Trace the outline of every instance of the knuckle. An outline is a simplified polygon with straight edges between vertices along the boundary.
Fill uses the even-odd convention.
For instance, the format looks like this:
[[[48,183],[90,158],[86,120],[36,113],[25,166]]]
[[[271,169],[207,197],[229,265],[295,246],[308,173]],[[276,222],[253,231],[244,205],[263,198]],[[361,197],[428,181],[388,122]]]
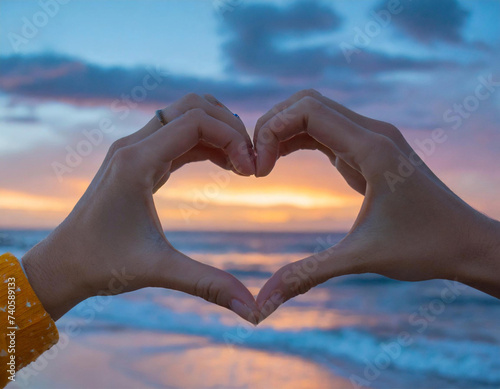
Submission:
[[[196,295],[200,297],[209,302],[214,303],[220,302],[220,297],[221,289],[216,283],[214,279],[209,277],[202,277],[196,282],[194,290]]]
[[[109,149],[108,154],[113,155],[121,149],[128,146],[130,144],[126,136],[125,138],[121,138],[113,142]]]
[[[113,156],[111,161],[111,165],[117,167],[121,169],[131,164],[135,164],[136,152],[135,147],[131,146],[125,146],[127,147],[122,147],[115,152]]]
[[[351,153],[350,157],[357,165],[362,166],[362,175],[369,180],[378,177],[382,174],[383,170],[388,168],[394,164],[400,153],[396,143],[386,136],[378,133],[371,133],[361,145],[357,153]]]
[[[322,103],[318,100],[316,98],[309,96],[305,96],[300,100],[300,104],[304,106],[306,109],[311,110],[318,110],[322,108]]]
[[[381,132],[387,137],[393,140],[394,141],[398,141],[402,138],[402,134],[400,130],[395,126],[389,123],[384,122],[381,127]]]
[[[279,271],[278,276],[281,280],[284,285],[287,285],[286,289],[290,291],[292,295],[299,295],[307,293],[307,292],[318,284],[315,275],[308,271],[305,265],[299,261],[288,265],[283,268]]]
[[[258,119],[256,123],[256,129],[260,129],[265,123],[263,118],[262,117]]]
[[[212,288],[213,281],[207,278],[207,277],[203,277],[198,280],[194,286],[194,294],[208,301],[209,301],[210,291]]]
[[[285,101],[283,101],[276,104],[272,107],[271,111],[273,114],[277,114],[287,107],[287,102]]]
[[[184,103],[189,106],[194,106],[199,105],[199,104],[202,99],[198,94],[192,92],[187,94],[183,97],[183,103]]]
[[[377,155],[389,157],[390,156],[397,152],[397,146],[393,140],[388,137],[384,135],[374,134],[375,135],[372,149]]]
[[[194,108],[189,110],[184,114],[185,119],[186,118],[192,120],[201,120],[206,114],[204,110],[200,108]]]
[[[321,94],[316,90],[312,88],[308,88],[300,91],[296,93],[296,96],[299,98],[309,97],[313,97],[317,98],[321,96]]]

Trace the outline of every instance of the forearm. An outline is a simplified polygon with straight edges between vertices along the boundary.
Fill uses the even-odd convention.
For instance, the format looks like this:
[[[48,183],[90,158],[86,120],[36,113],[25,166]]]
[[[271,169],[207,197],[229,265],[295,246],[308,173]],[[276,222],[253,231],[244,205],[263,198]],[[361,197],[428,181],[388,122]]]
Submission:
[[[456,280],[482,291],[495,297],[500,298],[500,222],[486,217],[483,215],[479,215],[475,224],[472,229],[470,242],[468,242],[468,249],[464,250],[463,256],[459,258],[456,273]]]

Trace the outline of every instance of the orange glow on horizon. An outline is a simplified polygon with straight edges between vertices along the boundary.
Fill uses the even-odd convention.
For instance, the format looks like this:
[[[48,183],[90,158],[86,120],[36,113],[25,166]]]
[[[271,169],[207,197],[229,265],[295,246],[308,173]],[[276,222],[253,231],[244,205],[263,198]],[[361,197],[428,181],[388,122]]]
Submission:
[[[353,196],[336,194],[326,191],[321,191],[310,188],[284,187],[268,186],[270,187],[248,188],[221,189],[212,194],[208,192],[198,192],[181,187],[171,188],[167,191],[162,193],[161,192],[157,195],[166,200],[174,200],[188,202],[204,201],[214,204],[229,206],[242,206],[262,208],[281,206],[289,206],[303,209],[336,208],[346,207],[358,204],[358,200]]]
[[[63,199],[29,194],[27,193],[11,191],[0,189],[0,209],[13,210],[31,211],[35,212],[39,211],[62,212],[68,212],[74,205],[72,201]]]
[[[221,189],[211,196],[207,194],[201,200],[195,195],[201,193],[192,188],[203,188],[199,181],[191,179],[176,183],[155,195],[157,210],[165,229],[181,229],[223,230],[227,229],[252,230],[273,230],[328,229],[332,225],[343,230],[349,226],[359,209],[360,200],[359,196],[318,190],[312,187],[300,187],[265,185],[253,188],[235,185]],[[65,196],[52,196],[25,192],[0,189],[0,228],[18,228],[56,227],[67,216],[89,184],[87,180],[74,179],[66,181]]]

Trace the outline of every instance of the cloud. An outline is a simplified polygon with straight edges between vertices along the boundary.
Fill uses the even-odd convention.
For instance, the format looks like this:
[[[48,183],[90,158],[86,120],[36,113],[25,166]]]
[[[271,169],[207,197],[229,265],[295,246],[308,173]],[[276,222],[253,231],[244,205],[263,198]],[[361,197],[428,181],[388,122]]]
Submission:
[[[231,67],[250,73],[262,73],[271,75],[294,76],[303,74],[318,75],[328,65],[329,57],[324,46],[319,47],[292,49],[286,49],[282,47],[283,40],[289,37],[298,38],[323,32],[330,32],[338,29],[342,21],[339,15],[330,7],[319,2],[307,1],[294,2],[289,7],[283,7],[273,4],[250,4],[239,7],[225,16],[223,28],[231,36],[224,46],[225,53],[229,56]]]
[[[0,91],[4,92],[10,99],[34,99],[38,101],[58,101],[78,106],[105,106],[114,110],[113,103],[117,101],[116,107],[128,106],[133,107],[129,102],[125,103],[125,97],[139,106],[164,106],[190,92],[213,94],[222,101],[226,101],[232,109],[248,112],[266,110],[300,89],[315,87],[329,91],[332,96],[340,96],[345,103],[364,101],[375,94],[390,94],[391,85],[371,78],[353,77],[346,77],[343,72],[363,74],[370,71],[370,66],[375,69],[384,68],[411,67],[411,63],[399,63],[394,59],[387,58],[382,55],[371,54],[350,68],[343,67],[344,58],[340,55],[331,58],[330,63],[336,71],[315,81],[308,79],[299,79],[294,82],[282,83],[278,79],[247,82],[236,77],[225,80],[218,80],[169,74],[163,75],[158,85],[150,90],[143,87],[146,78],[148,84],[155,81],[152,75],[163,72],[152,67],[137,68],[97,66],[78,59],[50,54],[42,54],[35,56],[22,56],[18,55],[0,58],[2,69],[0,76]],[[3,121],[24,120],[11,114],[4,114]],[[297,52],[297,66],[304,66],[303,71],[307,72],[307,67],[301,64],[300,56]],[[393,61],[390,66],[382,61]],[[362,87],[363,97],[358,93]]]
[[[223,81],[171,74],[162,69],[151,66],[131,68],[117,66],[113,67],[104,67],[88,63],[82,60],[53,54],[41,54],[32,56],[17,55],[0,58],[2,69],[0,76],[0,90],[11,96],[19,96],[47,100],[55,100],[85,105],[98,105],[109,104],[115,100],[127,98],[140,105],[151,104],[164,105],[190,92],[203,93],[212,93],[221,99],[245,103],[257,101],[265,105],[290,93],[294,90],[274,83],[255,82],[251,84],[234,81]]]
[[[323,31],[329,31],[337,28],[341,25],[342,21],[341,17],[328,5],[324,3],[310,0],[306,1],[303,0],[294,2],[285,7],[274,4],[266,3],[257,3],[249,4],[236,8],[233,12],[226,14],[224,19],[233,30],[240,30],[239,35],[243,35],[249,32],[257,32],[256,34],[252,34],[254,38],[270,36],[270,34],[287,32],[299,34]]]
[[[338,53],[332,56],[330,60],[330,66],[338,70],[343,69],[358,75],[372,75],[389,72],[398,71],[430,71],[434,70],[463,68],[464,66],[452,61],[428,59],[418,59],[402,56],[391,55],[374,51],[363,50],[353,56],[349,65],[346,65],[346,60],[344,54]],[[475,63],[471,66],[478,66]]]
[[[77,107],[104,107],[112,114],[122,114],[122,110],[150,112],[158,107],[165,106],[189,92],[213,94],[239,114],[261,114],[300,89],[313,88],[355,110],[363,109],[377,102],[394,105],[406,98],[410,86],[414,95],[427,96],[423,99],[429,104],[428,89],[431,84],[416,83],[415,72],[425,71],[434,88],[440,83],[444,73],[451,75],[470,69],[470,65],[460,68],[452,61],[440,61],[409,58],[366,50],[359,52],[349,65],[341,52],[328,54],[329,62],[324,63],[321,76],[315,79],[306,76],[308,69],[300,60],[301,50],[296,50],[296,63],[284,60],[283,68],[299,70],[300,77],[284,79],[277,77],[249,81],[243,77],[235,76],[222,80],[175,75],[148,67],[108,67],[91,64],[79,59],[51,54],[42,54],[34,56],[24,56],[18,55],[0,58],[2,69],[0,76],[0,91],[5,93],[9,106],[8,110],[0,114],[0,120],[11,125],[35,124],[32,109],[20,109],[24,106],[39,107],[40,103],[57,101]],[[147,90],[143,87],[145,78],[154,82],[154,73],[163,72],[161,82],[154,88]],[[415,125],[415,119],[400,112],[396,115],[402,125],[411,120]],[[391,119],[394,115],[391,109],[376,112],[377,117]],[[418,117],[417,125],[429,126],[429,114]],[[95,119],[82,117],[75,111],[70,116],[79,123]],[[439,100],[444,91],[432,95],[431,101]],[[407,72],[406,82],[401,82],[401,72]],[[133,100],[133,105],[123,99]],[[146,93],[134,93],[136,89]],[[14,112],[16,104],[21,108]],[[403,105],[402,109],[407,110],[409,106]],[[141,100],[134,100],[134,96]]]
[[[457,0],[420,0],[416,1],[410,0],[400,0],[403,10],[400,14],[394,16],[393,20],[396,27],[416,40],[426,44],[441,41],[452,43],[464,43],[464,39],[462,34],[462,30],[471,12],[464,9]],[[386,7],[386,1],[384,0],[380,7]]]
[[[416,58],[373,51],[367,49],[353,54],[353,58],[346,58],[346,52],[336,40],[329,39],[325,44],[325,39],[315,41],[315,37],[338,31],[342,23],[342,19],[331,7],[319,2],[297,2],[287,7],[281,7],[275,4],[249,4],[242,6],[227,14],[223,20],[223,28],[228,38],[222,48],[229,61],[228,69],[236,73],[272,78],[288,82],[313,82],[320,79],[328,72],[335,72],[340,83],[348,77],[363,75],[375,75],[386,72],[397,71],[427,71],[440,68],[446,69],[457,66],[454,62],[434,59]],[[294,43],[291,47],[290,42]]]

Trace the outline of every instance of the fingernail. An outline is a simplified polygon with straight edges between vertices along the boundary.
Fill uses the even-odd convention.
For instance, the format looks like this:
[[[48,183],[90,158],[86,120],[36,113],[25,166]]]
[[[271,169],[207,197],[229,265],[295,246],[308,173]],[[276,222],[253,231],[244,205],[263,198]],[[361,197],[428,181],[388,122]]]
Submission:
[[[255,325],[258,323],[256,314],[255,313],[249,306],[236,299],[232,299],[229,305],[231,310],[237,314],[244,319]]]
[[[214,101],[214,103],[215,105],[223,108],[228,108],[223,104],[216,98],[212,96]]]

